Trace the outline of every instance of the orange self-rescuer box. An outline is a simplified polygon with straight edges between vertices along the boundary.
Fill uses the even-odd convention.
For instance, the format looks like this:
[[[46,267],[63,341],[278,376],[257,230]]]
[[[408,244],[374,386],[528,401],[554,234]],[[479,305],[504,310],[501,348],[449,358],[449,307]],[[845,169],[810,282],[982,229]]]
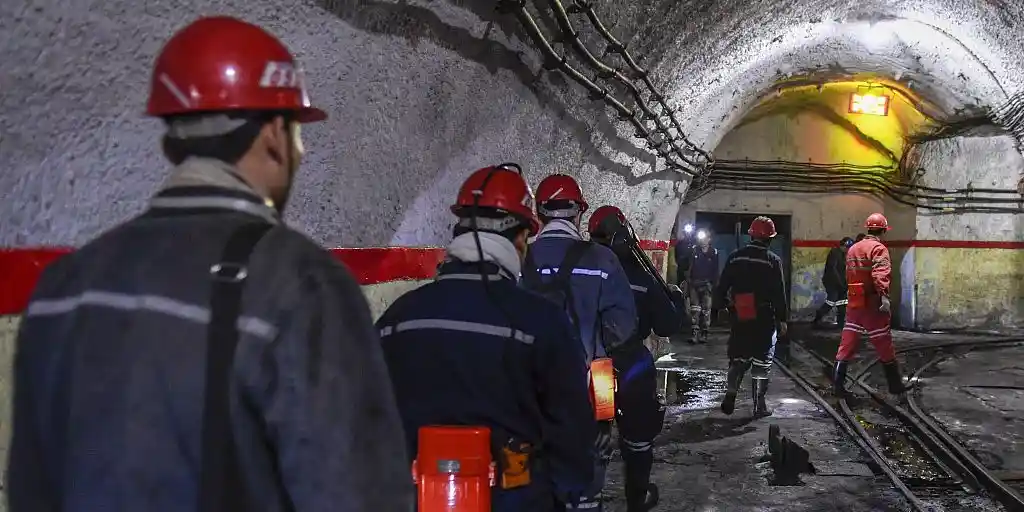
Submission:
[[[417,487],[419,512],[489,512],[491,503],[491,489],[495,481],[495,469],[491,453],[491,433],[489,428],[480,426],[430,426],[420,428],[418,435],[418,453],[413,465],[413,474]]]

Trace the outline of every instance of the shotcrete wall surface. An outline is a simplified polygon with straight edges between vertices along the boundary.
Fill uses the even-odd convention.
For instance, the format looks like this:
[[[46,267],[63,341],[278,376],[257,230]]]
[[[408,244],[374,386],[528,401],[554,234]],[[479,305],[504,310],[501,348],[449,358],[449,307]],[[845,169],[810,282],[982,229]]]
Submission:
[[[937,247],[915,247],[912,254],[917,277],[913,287],[916,324],[939,328],[964,327],[987,327],[994,328],[1024,325],[1024,250],[1024,215],[1006,215],[975,213],[952,215],[930,215],[922,211],[917,218],[917,238],[946,242]],[[1024,161],[1014,146],[1014,140],[1006,135],[990,136],[967,136],[924,143],[915,149],[917,163],[928,171],[921,180],[924,185],[955,188],[1013,188],[1017,171],[1024,168]]]

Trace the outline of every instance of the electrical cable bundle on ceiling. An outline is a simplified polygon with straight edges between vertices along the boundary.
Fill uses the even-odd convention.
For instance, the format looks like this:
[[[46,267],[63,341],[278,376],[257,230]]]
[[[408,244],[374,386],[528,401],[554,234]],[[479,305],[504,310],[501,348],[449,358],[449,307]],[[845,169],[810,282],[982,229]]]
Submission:
[[[595,73],[593,80],[569,63],[567,56],[560,54],[554,49],[551,39],[544,35],[533,16],[526,8],[525,0],[503,0],[498,4],[501,10],[515,15],[544,57],[544,70],[559,70],[588,90],[592,100],[602,100],[618,114],[619,119],[630,123],[635,130],[635,137],[643,139],[646,145],[664,159],[668,167],[694,177],[706,177],[710,171],[714,161],[711,155],[688,140],[675,114],[649,79],[647,71],[641,68],[622,43],[613,37],[587,2],[578,0],[567,11],[560,0],[547,0],[561,33],[552,40],[571,46],[581,61]],[[568,15],[568,13],[584,13],[591,24],[608,44],[603,54],[618,53],[630,68],[631,78],[624,71],[608,65],[595,56],[580,38]],[[612,79],[627,89],[633,100],[632,107],[616,97],[611,89],[598,84]],[[654,106],[644,99],[636,81],[640,81],[648,93]],[[647,122],[653,122],[654,128],[647,127]]]
[[[889,198],[901,204],[942,213],[1024,213],[1024,198],[1015,190],[989,189],[943,189],[919,186],[912,182],[893,178],[897,168],[860,166],[843,164],[810,164],[791,162],[716,161],[710,153],[701,149],[689,140],[675,114],[650,79],[649,74],[611,33],[597,15],[592,5],[585,0],[574,0],[567,10],[561,0],[546,0],[560,32],[555,38],[548,38],[526,7],[526,0],[499,0],[499,10],[515,15],[543,56],[545,70],[559,70],[586,89],[591,100],[602,101],[616,112],[620,120],[630,123],[637,137],[664,159],[668,167],[690,176],[692,180],[684,202],[691,202],[716,189],[814,193],[860,193]],[[619,69],[602,61],[584,43],[568,15],[583,13],[591,25],[607,44],[602,56],[614,53],[620,56],[629,70]],[[1018,141],[1024,140],[1024,94],[1019,94],[992,115],[994,119],[1013,133]],[[592,79],[568,62],[568,57],[555,50],[553,42],[571,46],[580,61],[595,74]],[[628,101],[617,98],[612,88],[599,85],[611,79],[626,89],[633,105],[627,106]],[[650,98],[649,103],[637,83],[641,83]]]
[[[1017,214],[1024,213],[1024,198],[1015,189],[972,188],[952,189],[923,186],[897,178],[898,169],[894,167],[845,164],[818,164],[778,161],[717,160],[713,172],[706,180],[688,190],[683,202],[690,203],[715,190],[730,190],[830,194],[864,194],[891,199],[907,206],[943,213],[1002,213]]]

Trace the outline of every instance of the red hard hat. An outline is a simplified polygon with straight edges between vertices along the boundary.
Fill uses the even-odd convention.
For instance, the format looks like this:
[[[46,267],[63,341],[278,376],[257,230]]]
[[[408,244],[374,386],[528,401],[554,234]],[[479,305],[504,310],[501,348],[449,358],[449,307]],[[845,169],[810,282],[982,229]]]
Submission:
[[[176,33],[165,45],[156,60],[146,114],[160,117],[203,112],[263,110],[295,111],[299,122],[312,122],[326,119],[326,113],[310,105],[301,72],[289,50],[275,37],[261,28],[235,18],[222,16],[200,18]]]
[[[883,214],[879,213],[873,213],[869,215],[865,222],[865,228],[872,229],[881,229],[888,230],[889,228],[888,223],[886,218]]]
[[[748,230],[748,234],[753,238],[758,239],[772,238],[778,235],[773,220],[765,216],[759,216],[753,220]]]
[[[451,206],[451,211],[458,216],[465,217],[471,215],[473,206],[494,210],[512,215],[527,223],[532,236],[540,231],[540,223],[534,211],[534,194],[513,163],[501,165],[482,168],[472,173],[462,184],[455,204]],[[477,223],[487,224],[486,220],[478,218]]]
[[[581,188],[576,180],[570,176],[562,174],[553,174],[543,179],[538,186],[537,198],[539,206],[549,201],[572,201],[578,204],[580,208],[579,213],[585,212],[588,208],[588,203],[584,200]]]
[[[599,234],[609,235],[614,233],[622,226],[626,224],[626,217],[620,209],[613,206],[608,205],[600,207],[594,211],[589,220],[588,225],[588,230],[591,235]]]

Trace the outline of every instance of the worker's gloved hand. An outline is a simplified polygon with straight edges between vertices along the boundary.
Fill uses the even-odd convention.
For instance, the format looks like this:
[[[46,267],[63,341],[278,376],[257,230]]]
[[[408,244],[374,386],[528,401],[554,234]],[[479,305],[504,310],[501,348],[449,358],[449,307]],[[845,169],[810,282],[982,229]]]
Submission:
[[[599,457],[604,458],[610,457],[613,450],[612,446],[611,421],[600,421],[598,424],[598,433],[595,442],[595,449]]]
[[[785,338],[788,334],[788,326],[787,322],[779,322],[778,335],[781,338]]]
[[[879,310],[884,313],[891,313],[891,304],[890,299],[886,296],[882,296],[880,305]]]

